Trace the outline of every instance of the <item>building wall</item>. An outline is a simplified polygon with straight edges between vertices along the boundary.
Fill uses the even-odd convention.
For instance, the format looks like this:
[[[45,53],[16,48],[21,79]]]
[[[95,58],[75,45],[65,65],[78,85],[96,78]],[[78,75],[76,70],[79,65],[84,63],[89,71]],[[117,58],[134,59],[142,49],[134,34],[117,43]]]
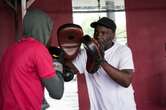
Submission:
[[[72,5],[71,0],[51,0],[36,0],[32,6],[29,8],[36,8],[40,9],[44,11],[49,15],[50,15],[54,22],[54,27],[51,38],[52,38],[51,41],[52,45],[53,45],[57,46],[57,42],[56,37],[57,37],[56,33],[57,29],[61,24],[69,22],[72,22]],[[14,10],[7,5],[4,1],[5,0],[0,0],[0,57],[8,45],[9,45],[16,40],[16,34],[17,34],[15,16],[16,18]],[[20,24],[21,23],[21,19],[19,19]],[[21,31],[20,29],[19,31]]]
[[[15,28],[16,24],[15,26],[15,18],[14,11],[3,2],[3,0],[0,0],[0,59],[1,57],[3,52],[7,46],[15,40],[16,29]]]
[[[166,29],[166,1],[164,0],[125,0],[126,15],[126,19],[128,43],[131,48],[132,48],[135,66],[135,73],[133,81],[135,92],[137,106],[138,110],[165,110],[166,108]]]
[[[53,46],[54,45],[57,46],[57,34],[56,36],[57,29],[61,24],[69,22],[73,22],[72,19],[72,4],[71,0],[36,0],[34,4],[33,4],[31,8],[37,8],[42,10],[46,12],[51,16],[54,21],[54,28],[53,30],[51,42]]]

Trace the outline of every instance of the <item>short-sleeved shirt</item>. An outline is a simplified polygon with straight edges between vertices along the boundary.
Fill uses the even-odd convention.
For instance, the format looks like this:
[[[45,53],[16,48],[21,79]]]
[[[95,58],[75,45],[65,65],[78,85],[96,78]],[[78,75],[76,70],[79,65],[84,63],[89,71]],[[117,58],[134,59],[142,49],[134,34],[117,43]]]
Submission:
[[[89,74],[86,70],[86,65],[87,57],[86,50],[84,49],[82,49],[80,53],[77,57],[73,62],[80,72],[80,73],[84,73],[85,75],[89,95],[91,110],[136,110],[136,106],[134,98],[134,92],[132,86],[131,84],[128,88],[123,87],[117,83],[112,79],[111,79],[101,66],[95,74]],[[116,41],[113,46],[107,50],[106,49],[104,58],[105,56],[106,61],[114,67],[121,70],[124,69],[134,69],[134,67],[131,50],[125,45],[118,44]]]
[[[0,66],[0,109],[3,110],[41,110],[41,108],[44,92],[44,88],[41,82],[41,79],[46,78],[50,78],[56,75],[52,63],[52,59],[46,47],[41,43],[34,39],[30,37],[21,40],[9,47],[3,56],[2,59]]]

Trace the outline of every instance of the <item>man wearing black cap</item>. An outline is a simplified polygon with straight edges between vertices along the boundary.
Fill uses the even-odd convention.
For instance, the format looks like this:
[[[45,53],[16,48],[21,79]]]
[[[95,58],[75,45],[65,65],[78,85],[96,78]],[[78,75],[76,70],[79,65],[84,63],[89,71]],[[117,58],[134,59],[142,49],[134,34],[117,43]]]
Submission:
[[[95,28],[94,29],[94,38],[102,48],[100,52],[101,55],[102,53],[103,58],[100,64],[100,68],[93,74],[88,73],[86,69],[87,54],[85,50],[83,49],[79,55],[73,62],[79,71],[80,73],[84,73],[85,75],[88,88],[89,97],[91,106],[90,110],[136,110],[136,106],[134,98],[134,94],[133,89],[131,83],[133,75],[134,66],[132,57],[132,53],[130,49],[130,48],[125,45],[122,45],[114,41],[116,28],[116,25],[113,20],[110,19],[106,17],[104,17],[95,22],[91,23],[91,27]]]

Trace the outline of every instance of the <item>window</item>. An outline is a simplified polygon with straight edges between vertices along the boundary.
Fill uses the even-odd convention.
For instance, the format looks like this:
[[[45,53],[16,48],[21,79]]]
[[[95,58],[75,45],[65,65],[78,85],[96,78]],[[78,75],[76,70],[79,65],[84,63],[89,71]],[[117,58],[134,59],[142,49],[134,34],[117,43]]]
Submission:
[[[82,0],[73,0],[73,22],[77,24],[81,25],[84,31],[84,34],[88,34],[91,36],[93,36],[93,28],[90,27],[91,22],[96,21],[100,18],[103,17],[108,17],[114,20],[117,26],[116,34],[116,38],[117,42],[124,44],[128,43],[127,42],[126,27],[126,20],[124,6],[124,0],[102,0],[104,1],[96,0],[86,0],[86,2]],[[98,2],[99,1],[101,2]]]

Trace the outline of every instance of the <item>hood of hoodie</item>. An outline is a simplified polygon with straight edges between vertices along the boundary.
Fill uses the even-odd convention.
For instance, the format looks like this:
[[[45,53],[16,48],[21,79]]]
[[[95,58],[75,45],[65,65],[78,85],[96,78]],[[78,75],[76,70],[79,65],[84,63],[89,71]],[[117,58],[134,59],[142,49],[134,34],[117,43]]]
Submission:
[[[50,38],[53,26],[53,22],[49,16],[45,13],[39,10],[27,10],[27,12],[25,16],[24,17],[23,24],[23,28],[24,34],[26,37],[30,36],[39,41],[45,45],[47,45],[48,42]]]

